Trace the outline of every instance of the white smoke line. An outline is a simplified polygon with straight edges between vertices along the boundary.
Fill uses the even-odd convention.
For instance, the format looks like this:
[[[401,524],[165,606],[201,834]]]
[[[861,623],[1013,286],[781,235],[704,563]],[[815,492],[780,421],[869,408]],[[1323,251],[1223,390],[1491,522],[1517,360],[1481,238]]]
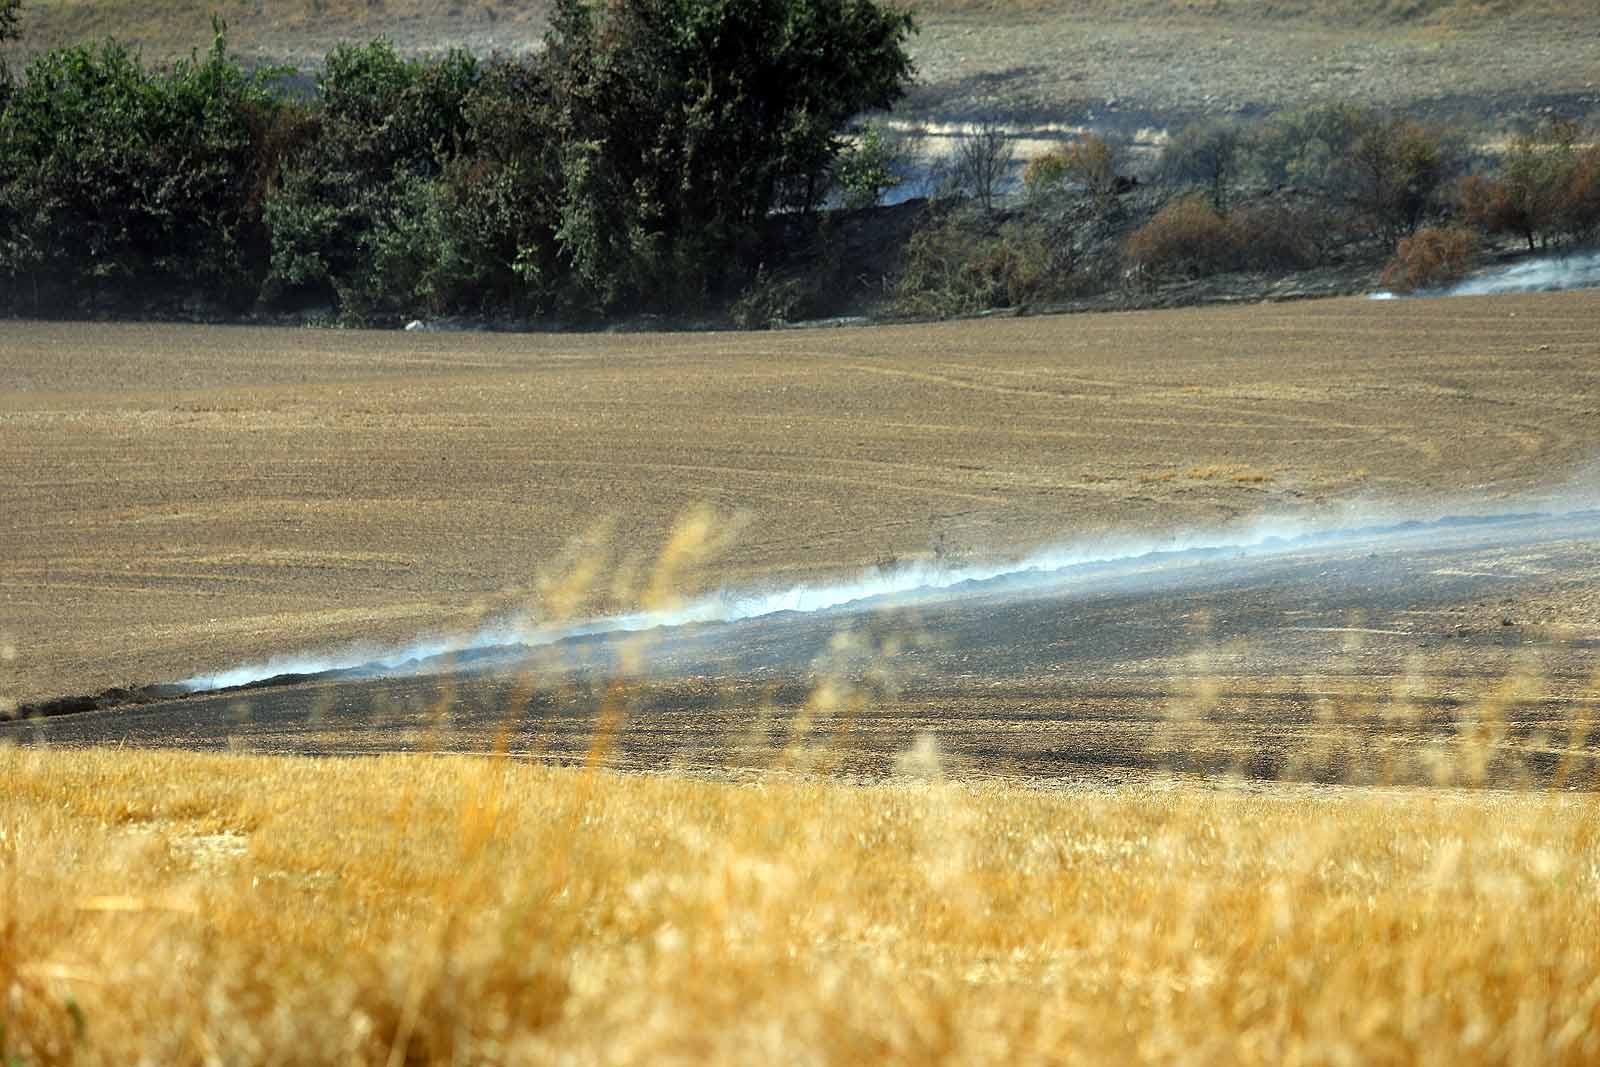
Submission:
[[[1483,272],[1448,288],[1419,290],[1409,295],[1416,297],[1483,295],[1566,291],[1600,287],[1600,251],[1581,254],[1559,255],[1527,259],[1507,267]],[[1397,294],[1387,291],[1369,294],[1371,300],[1397,300]]]
[[[848,580],[798,585],[775,591],[726,591],[694,599],[676,608],[602,617],[565,625],[545,625],[523,618],[504,619],[477,632],[452,638],[430,638],[388,648],[360,644],[334,652],[278,657],[264,662],[192,677],[177,684],[196,692],[238,687],[278,676],[366,668],[377,674],[407,670],[421,661],[484,649],[543,647],[573,638],[711,623],[730,623],[788,612],[813,613],[896,596],[954,596],[953,587],[1009,577],[1033,576],[1042,581],[1068,581],[1075,569],[1121,563],[1146,567],[1197,565],[1219,552],[1242,556],[1284,554],[1375,538],[1436,537],[1439,529],[1414,519],[1404,523],[1380,511],[1352,513],[1340,525],[1285,518],[1263,519],[1245,527],[1164,537],[1116,537],[1094,542],[1053,546],[1014,560],[952,566],[932,561],[868,570]],[[1466,522],[1499,522],[1506,517],[1484,516]]]

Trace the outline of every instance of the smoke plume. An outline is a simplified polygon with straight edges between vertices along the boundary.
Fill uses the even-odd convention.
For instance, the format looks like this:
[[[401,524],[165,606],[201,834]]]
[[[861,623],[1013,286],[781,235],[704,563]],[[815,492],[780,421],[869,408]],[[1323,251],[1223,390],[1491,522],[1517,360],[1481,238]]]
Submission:
[[[352,646],[333,652],[288,656],[193,677],[176,684],[195,692],[241,687],[284,676],[353,670],[369,676],[449,669],[451,659],[485,658],[490,652],[510,655],[579,638],[705,624],[731,623],[789,612],[806,613],[860,610],[881,605],[949,600],[961,596],[1059,588],[1109,573],[1160,582],[1224,561],[1362,545],[1376,549],[1414,546],[1425,549],[1453,537],[1527,539],[1558,524],[1600,535],[1600,512],[1589,506],[1562,510],[1505,512],[1489,515],[1445,515],[1427,520],[1401,519],[1371,509],[1336,523],[1290,518],[1260,519],[1247,526],[1162,537],[1124,535],[1052,546],[1013,560],[953,565],[930,560],[873,568],[844,580],[795,585],[780,589],[722,591],[669,607],[551,626],[529,617],[505,618],[474,633],[451,638],[430,638],[399,647]]]
[[[1582,254],[1546,256],[1522,260],[1512,265],[1480,273],[1452,286],[1440,289],[1420,290],[1407,295],[1418,297],[1507,294],[1516,293],[1555,292],[1600,287],[1600,251]],[[1392,292],[1385,291],[1372,294],[1372,299],[1386,300],[1399,298]]]

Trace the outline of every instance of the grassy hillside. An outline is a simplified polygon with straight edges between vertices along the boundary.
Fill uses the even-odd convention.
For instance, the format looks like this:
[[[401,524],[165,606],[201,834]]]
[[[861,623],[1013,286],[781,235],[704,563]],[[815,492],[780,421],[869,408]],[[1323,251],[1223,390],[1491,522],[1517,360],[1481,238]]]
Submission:
[[[422,0],[167,0],[146,4],[120,0],[29,0],[24,9],[25,48],[38,49],[113,35],[139,44],[151,60],[181,56],[205,40],[213,12],[227,21],[234,44],[242,51],[310,61],[338,40],[389,36],[404,46],[431,51],[456,42],[484,51],[497,48],[515,51],[534,45],[543,33],[550,6],[546,0],[453,0],[441,4]],[[972,16],[1008,22],[1046,18],[1223,21],[1243,26],[1266,20],[1315,26],[1376,27],[1403,25],[1473,26],[1502,20],[1583,19],[1593,14],[1585,0],[924,0],[913,5],[928,27]]]
[[[1235,19],[1241,23],[1265,18],[1341,26],[1462,23],[1508,18],[1577,18],[1590,14],[1590,7],[1581,0],[924,0],[916,8],[933,18],[959,12],[981,12],[993,15],[1055,14],[1067,17]]]

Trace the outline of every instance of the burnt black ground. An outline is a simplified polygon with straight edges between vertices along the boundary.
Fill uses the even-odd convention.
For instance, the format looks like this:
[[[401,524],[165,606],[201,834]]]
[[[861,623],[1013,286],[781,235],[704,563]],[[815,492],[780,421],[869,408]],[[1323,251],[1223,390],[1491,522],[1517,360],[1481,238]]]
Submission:
[[[1011,579],[970,586],[951,599],[867,604],[823,612],[588,638],[408,678],[279,678],[269,686],[137,703],[0,725],[0,742],[57,746],[119,745],[313,754],[503,750],[524,758],[707,772],[794,765],[872,776],[886,773],[924,734],[932,736],[948,771],[1055,779],[1169,772],[1366,781],[1460,780],[1471,762],[1473,780],[1510,785],[1560,776],[1567,785],[1595,786],[1596,751],[1576,726],[1596,711],[1600,642],[1600,524],[1592,513],[1580,520],[1525,519],[1488,528],[1432,529],[1270,555],[1158,560],[1076,574],[1068,584]]]

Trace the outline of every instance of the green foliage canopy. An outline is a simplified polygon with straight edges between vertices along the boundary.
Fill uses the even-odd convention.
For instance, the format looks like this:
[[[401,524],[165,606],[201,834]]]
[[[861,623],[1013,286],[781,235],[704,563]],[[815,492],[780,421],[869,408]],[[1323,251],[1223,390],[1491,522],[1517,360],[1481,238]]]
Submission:
[[[842,132],[854,114],[890,106],[902,95],[912,67],[904,46],[912,27],[911,16],[864,0],[624,0],[606,5],[560,0],[544,57],[544,68],[551,91],[551,125],[564,145],[561,162],[564,185],[555,240],[598,309],[629,300],[693,305],[718,291],[766,216],[777,207],[814,208],[827,190],[827,170],[843,147]]]
[[[278,105],[263,76],[246,74],[226,52],[220,25],[210,52],[159,71],[147,72],[124,47],[113,42],[53,51],[34,60],[10,94],[0,118],[0,270],[39,301],[95,309],[103,293],[140,294],[160,290],[197,295],[236,307],[250,304],[260,280],[266,239],[259,226],[259,137]]]

